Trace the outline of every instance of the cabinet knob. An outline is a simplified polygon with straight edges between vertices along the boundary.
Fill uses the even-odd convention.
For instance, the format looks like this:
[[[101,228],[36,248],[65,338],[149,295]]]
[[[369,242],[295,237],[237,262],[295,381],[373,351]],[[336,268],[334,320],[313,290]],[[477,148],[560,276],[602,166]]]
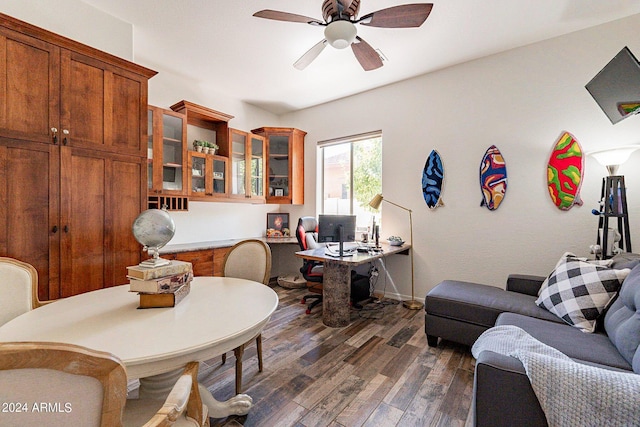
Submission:
[[[58,228],[55,224],[52,228],[51,232],[55,234],[56,232],[57,234]]]
[[[65,225],[63,229],[65,233],[68,233],[69,232],[69,228],[68,225]]]
[[[65,129],[64,128],[62,132],[64,136],[63,141],[63,145],[67,145],[68,142],[69,130]]]
[[[52,140],[54,145],[57,144],[57,135],[58,129],[54,127],[51,128],[52,136]]]

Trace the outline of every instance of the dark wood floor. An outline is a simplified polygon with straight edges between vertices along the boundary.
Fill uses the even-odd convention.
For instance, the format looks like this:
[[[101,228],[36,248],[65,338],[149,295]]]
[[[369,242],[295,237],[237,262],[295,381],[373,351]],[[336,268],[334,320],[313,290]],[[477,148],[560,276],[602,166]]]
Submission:
[[[305,314],[306,306],[299,303],[306,290],[290,290],[275,286],[281,303],[263,332],[264,372],[258,373],[255,343],[247,348],[244,355],[243,388],[254,400],[254,405],[247,416],[212,421],[212,426],[335,426],[470,426],[470,405],[472,392],[474,361],[467,347],[443,341],[436,349],[427,346],[424,330],[424,314],[423,310],[411,311],[394,301],[366,305],[362,311],[352,310],[352,323],[346,328],[329,328],[322,324],[321,307],[316,307],[310,315]],[[226,400],[234,395],[234,356],[229,352],[226,365],[222,365],[219,357],[201,364],[200,380],[218,400]]]

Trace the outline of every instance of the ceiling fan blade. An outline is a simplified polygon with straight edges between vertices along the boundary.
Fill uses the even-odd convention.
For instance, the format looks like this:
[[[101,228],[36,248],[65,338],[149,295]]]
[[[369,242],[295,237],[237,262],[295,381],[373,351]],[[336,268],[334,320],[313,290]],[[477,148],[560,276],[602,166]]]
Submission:
[[[354,54],[356,58],[365,71],[370,71],[382,67],[383,65],[382,59],[381,59],[379,54],[366,42],[358,36],[356,36],[356,40],[351,45]]]
[[[380,10],[366,15],[356,21],[362,25],[385,28],[408,28],[421,26],[430,14],[433,7],[431,3],[419,3],[414,4],[408,4],[396,6]]]
[[[314,25],[326,25],[325,23],[314,18],[309,17],[285,12],[270,10],[264,10],[256,12],[252,15],[255,17],[290,22],[302,23],[306,23]]]
[[[310,63],[314,61],[317,57],[324,49],[329,42],[325,39],[324,39],[315,45],[310,49],[301,57],[293,64],[296,69],[301,70],[305,69]]]

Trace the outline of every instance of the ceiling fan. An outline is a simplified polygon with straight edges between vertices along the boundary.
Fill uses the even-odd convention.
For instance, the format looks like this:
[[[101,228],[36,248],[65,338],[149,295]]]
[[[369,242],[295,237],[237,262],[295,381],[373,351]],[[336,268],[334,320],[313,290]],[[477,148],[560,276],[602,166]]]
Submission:
[[[314,18],[285,12],[270,10],[257,11],[253,16],[267,19],[308,24],[325,27],[324,34],[325,38],[315,45],[294,63],[294,67],[301,70],[307,67],[324,49],[328,43],[339,50],[350,46],[356,58],[365,71],[377,69],[383,65],[381,57],[370,45],[357,35],[356,24],[374,27],[387,28],[409,28],[421,26],[429,15],[433,7],[433,3],[424,3],[406,4],[387,8],[358,17],[360,6],[360,0],[324,0],[322,4],[322,11],[324,22]]]

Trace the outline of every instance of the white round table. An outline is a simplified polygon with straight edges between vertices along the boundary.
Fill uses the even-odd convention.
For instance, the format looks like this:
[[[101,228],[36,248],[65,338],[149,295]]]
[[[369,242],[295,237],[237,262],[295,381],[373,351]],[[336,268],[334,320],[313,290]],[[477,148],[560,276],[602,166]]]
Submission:
[[[155,377],[170,381],[167,373],[181,370],[189,361],[204,361],[229,351],[251,340],[261,332],[278,305],[278,295],[269,287],[259,283],[242,279],[215,277],[197,277],[192,280],[190,294],[175,307],[167,308],[138,309],[139,298],[137,293],[129,292],[129,285],[107,288],[66,298],[25,313],[0,327],[0,341],[39,341],[71,343],[114,354],[121,359],[126,368],[129,379]],[[245,395],[239,395],[224,403],[218,402],[201,386],[202,399],[209,407],[211,417],[222,417],[232,414],[240,414],[251,407],[251,399]]]

